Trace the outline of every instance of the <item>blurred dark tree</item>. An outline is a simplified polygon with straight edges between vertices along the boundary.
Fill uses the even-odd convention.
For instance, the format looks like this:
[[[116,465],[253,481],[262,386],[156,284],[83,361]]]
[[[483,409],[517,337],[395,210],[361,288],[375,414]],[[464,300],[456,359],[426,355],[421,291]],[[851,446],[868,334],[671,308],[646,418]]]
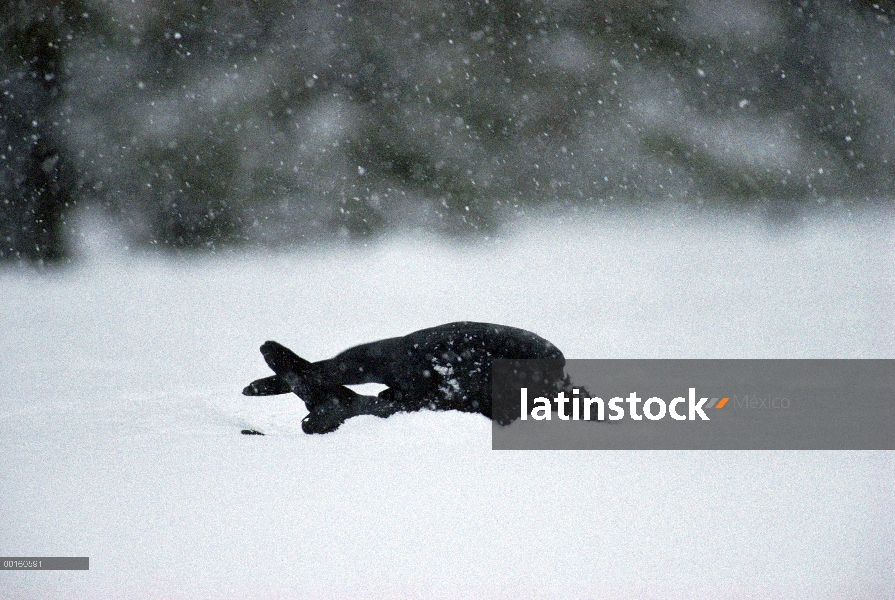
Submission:
[[[67,250],[63,238],[62,228],[65,212],[75,201],[75,175],[60,136],[61,106],[62,54],[69,29],[68,14],[61,4],[18,1],[4,3],[0,11],[0,67],[3,73],[0,83],[0,259],[46,263],[55,262],[65,258]],[[77,3],[71,3],[68,8],[76,8]]]

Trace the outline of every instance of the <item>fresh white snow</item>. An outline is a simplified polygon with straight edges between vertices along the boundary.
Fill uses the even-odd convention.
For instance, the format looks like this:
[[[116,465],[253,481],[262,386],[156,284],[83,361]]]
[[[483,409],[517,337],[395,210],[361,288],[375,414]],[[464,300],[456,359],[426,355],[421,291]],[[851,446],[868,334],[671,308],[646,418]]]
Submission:
[[[895,220],[887,213],[809,219],[804,225],[775,228],[747,219],[663,213],[632,218],[616,215],[532,223],[487,242],[464,246],[408,235],[365,247],[334,247],[273,254],[258,251],[176,260],[124,255],[88,229],[81,265],[48,276],[6,267],[0,278],[0,556],[90,556],[90,571],[0,571],[0,598],[703,598],[891,598],[895,596],[895,460],[892,452],[497,452],[490,449],[490,422],[478,415],[432,412],[351,419],[334,434],[306,437],[299,426],[305,411],[295,397],[247,398],[239,393],[250,380],[269,374],[257,346],[275,339],[314,361],[349,346],[454,320],[492,321],[530,329],[555,343],[569,357],[820,358],[895,357]],[[265,436],[241,436],[244,427],[264,431]]]

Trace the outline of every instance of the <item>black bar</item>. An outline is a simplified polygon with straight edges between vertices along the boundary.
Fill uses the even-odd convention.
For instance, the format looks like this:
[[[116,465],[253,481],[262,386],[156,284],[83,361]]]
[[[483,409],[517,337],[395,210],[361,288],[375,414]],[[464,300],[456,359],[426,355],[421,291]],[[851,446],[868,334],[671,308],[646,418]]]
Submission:
[[[0,570],[89,570],[89,557],[0,557]]]
[[[493,360],[492,448],[502,450],[544,449],[613,450],[895,450],[895,359],[752,359],[746,360],[570,359],[552,366],[543,361]]]

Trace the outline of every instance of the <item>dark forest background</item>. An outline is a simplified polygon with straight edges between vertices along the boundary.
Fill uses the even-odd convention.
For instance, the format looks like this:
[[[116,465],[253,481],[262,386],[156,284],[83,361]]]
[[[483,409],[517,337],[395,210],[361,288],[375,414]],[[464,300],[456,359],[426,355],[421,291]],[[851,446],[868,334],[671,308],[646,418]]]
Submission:
[[[895,13],[891,2],[812,0],[797,2],[741,1],[388,1],[108,1],[37,2],[12,0],[0,7],[0,259],[41,264],[67,258],[66,223],[83,206],[99,211],[117,224],[130,246],[188,250],[247,244],[289,245],[337,238],[364,239],[400,228],[419,228],[451,236],[485,235],[517,215],[545,209],[637,205],[667,202],[764,210],[769,219],[789,219],[816,205],[891,202],[895,180]]]

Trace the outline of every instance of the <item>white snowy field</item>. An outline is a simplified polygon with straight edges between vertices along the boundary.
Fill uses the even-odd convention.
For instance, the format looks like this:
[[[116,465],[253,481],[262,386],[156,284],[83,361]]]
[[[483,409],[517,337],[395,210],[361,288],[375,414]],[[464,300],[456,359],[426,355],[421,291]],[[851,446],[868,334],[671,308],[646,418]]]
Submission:
[[[352,345],[454,320],[491,321],[530,329],[552,340],[568,357],[819,358],[895,357],[895,221],[890,214],[817,219],[778,231],[741,217],[708,221],[684,215],[536,223],[482,245],[461,246],[406,236],[365,248],[234,254],[177,261],[100,252],[89,235],[83,264],[45,276],[11,268],[0,273],[0,556],[90,556],[90,571],[0,571],[0,598],[733,598],[894,598],[895,594],[895,454],[888,452],[492,452],[490,422],[478,415],[433,412],[352,419],[332,435],[306,436],[300,429],[304,409],[295,397],[249,398],[239,394],[245,383],[269,373],[257,349],[267,338],[279,341],[315,361]],[[241,436],[244,427],[264,431],[264,436]]]

